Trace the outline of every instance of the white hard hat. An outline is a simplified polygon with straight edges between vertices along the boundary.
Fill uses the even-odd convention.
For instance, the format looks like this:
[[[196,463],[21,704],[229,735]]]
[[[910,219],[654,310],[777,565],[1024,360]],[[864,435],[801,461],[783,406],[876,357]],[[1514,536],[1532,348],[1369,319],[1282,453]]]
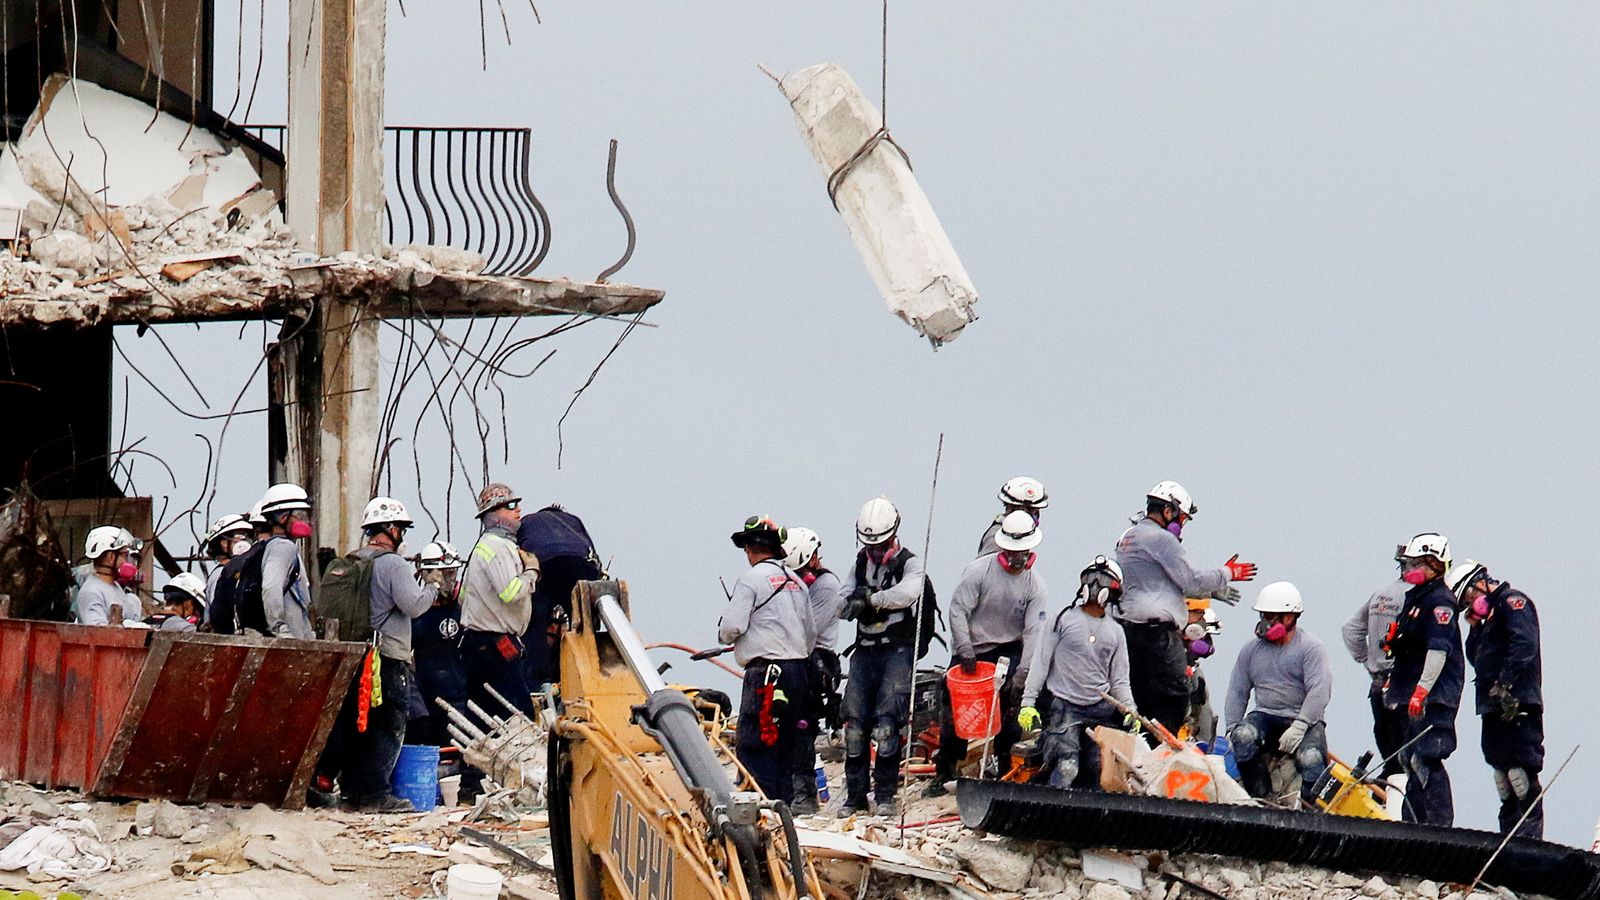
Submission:
[[[1220,632],[1222,625],[1214,609],[1208,608],[1203,611],[1202,623],[1207,634],[1215,634]]]
[[[205,596],[206,586],[204,581],[199,576],[189,572],[182,572],[175,576],[165,584],[163,589],[169,588],[181,591],[203,608],[205,607]]]
[[[376,497],[369,501],[363,512],[362,527],[391,523],[409,527],[414,524],[405,507],[400,501],[387,497]]]
[[[443,541],[434,541],[425,545],[417,558],[418,567],[425,570],[440,569],[455,569],[460,568],[465,564],[456,550],[450,543]]]
[[[262,502],[258,499],[246,516],[246,519],[250,525],[258,530],[264,530],[269,524],[262,512]]]
[[[211,526],[205,538],[204,543],[209,544],[230,533],[252,533],[254,529],[247,517],[237,514],[228,514],[217,519]]]
[[[1018,476],[1007,481],[1002,487],[998,495],[999,500],[1004,504],[1027,507],[1034,509],[1045,509],[1048,505],[1048,496],[1042,483],[1036,479],[1025,476]]]
[[[864,545],[874,545],[882,543],[893,537],[897,530],[901,520],[900,515],[894,504],[886,497],[880,496],[867,501],[858,513],[856,528],[858,540]]]
[[[1488,572],[1486,566],[1472,559],[1464,559],[1460,562],[1453,564],[1446,573],[1444,577],[1445,584],[1455,595],[1458,601],[1463,600],[1467,587],[1487,576]]]
[[[308,510],[312,509],[306,489],[296,484],[290,483],[280,483],[270,486],[262,496],[258,504],[260,512],[264,515],[300,510]]]
[[[1263,587],[1258,595],[1253,608],[1256,612],[1277,613],[1302,613],[1304,609],[1302,595],[1296,586],[1286,581],[1272,582]]]
[[[1042,540],[1042,529],[1031,514],[1024,510],[1016,510],[1005,516],[995,537],[995,542],[1001,549],[1011,551],[1027,551],[1037,547]]]
[[[820,538],[814,530],[804,527],[787,528],[787,537],[783,544],[785,555],[785,562],[790,568],[799,569],[808,564],[821,547],[822,543]]]
[[[1169,503],[1177,507],[1179,511],[1192,518],[1197,515],[1198,508],[1188,491],[1180,484],[1174,481],[1166,480],[1157,484],[1148,492],[1147,497]]]
[[[85,547],[85,556],[91,561],[108,552],[133,548],[136,543],[128,530],[119,526],[107,525],[91,529],[86,536]]]
[[[1445,536],[1435,533],[1422,533],[1415,536],[1406,543],[1397,548],[1396,561],[1407,559],[1433,558],[1449,569],[1451,562],[1451,558],[1448,540]]]

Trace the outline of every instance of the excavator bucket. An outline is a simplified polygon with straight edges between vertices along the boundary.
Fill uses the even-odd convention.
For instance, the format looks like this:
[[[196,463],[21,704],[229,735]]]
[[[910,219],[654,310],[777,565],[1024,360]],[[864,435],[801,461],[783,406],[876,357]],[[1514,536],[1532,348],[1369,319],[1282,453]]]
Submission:
[[[1493,856],[1483,881],[1513,890],[1563,898],[1600,898],[1600,856],[1549,842],[1513,837],[1495,857],[1503,836],[1485,832],[1263,807],[1223,805],[1123,794],[1055,789],[1041,786],[965,779],[958,782],[957,797],[963,824],[972,829],[1025,839],[1058,841],[1078,847],[1114,847],[1125,850],[1207,853],[1320,866],[1337,870],[1372,870],[1456,883],[1471,883]]]

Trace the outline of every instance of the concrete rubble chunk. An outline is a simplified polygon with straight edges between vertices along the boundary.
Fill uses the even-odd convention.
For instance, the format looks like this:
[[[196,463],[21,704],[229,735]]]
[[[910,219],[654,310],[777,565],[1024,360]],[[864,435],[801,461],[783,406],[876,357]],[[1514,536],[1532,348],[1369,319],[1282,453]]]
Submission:
[[[71,231],[57,230],[34,241],[30,250],[34,259],[44,266],[70,270],[77,275],[86,275],[95,271],[99,267],[94,243],[84,236]]]
[[[1440,895],[1439,885],[1435,882],[1430,880],[1421,880],[1416,887],[1416,893],[1425,898],[1430,898],[1430,900],[1436,900]]]
[[[524,875],[509,879],[504,886],[513,900],[557,900],[557,894],[544,888],[538,878],[532,875]]]
[[[1379,876],[1375,875],[1362,886],[1361,891],[1363,895],[1373,897],[1380,897],[1389,889],[1389,885]]]
[[[1124,888],[1120,886],[1102,882],[1094,885],[1090,888],[1085,896],[1085,900],[1132,900],[1132,895]]]
[[[952,844],[951,851],[967,870],[976,874],[986,883],[998,889],[1008,891],[1021,891],[1026,888],[1032,871],[1034,860],[1028,856],[1003,848],[997,844],[978,841],[969,837]]]
[[[1240,870],[1224,867],[1217,873],[1223,882],[1234,892],[1241,892],[1250,886],[1252,880],[1248,874]]]
[[[151,826],[155,835],[166,838],[179,838],[195,826],[189,812],[172,802],[163,800],[143,805],[152,807],[151,814]]]

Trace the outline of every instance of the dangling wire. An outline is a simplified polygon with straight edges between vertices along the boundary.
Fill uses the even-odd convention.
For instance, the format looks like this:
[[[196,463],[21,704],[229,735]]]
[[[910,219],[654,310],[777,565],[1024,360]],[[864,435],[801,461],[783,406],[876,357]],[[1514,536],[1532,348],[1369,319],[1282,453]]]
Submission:
[[[880,59],[880,127],[843,163],[831,173],[827,182],[827,191],[834,208],[838,209],[837,193],[844,180],[856,165],[872,153],[881,143],[886,143],[895,149],[906,163],[908,169],[913,168],[908,155],[894,140],[887,126],[887,47],[889,0],[883,0],[882,9]]]

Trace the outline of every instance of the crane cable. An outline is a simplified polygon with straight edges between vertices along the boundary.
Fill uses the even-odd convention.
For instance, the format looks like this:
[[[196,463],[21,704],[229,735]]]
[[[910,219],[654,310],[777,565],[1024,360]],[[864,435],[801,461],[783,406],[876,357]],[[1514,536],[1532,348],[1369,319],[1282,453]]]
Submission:
[[[908,155],[892,137],[887,124],[887,45],[889,0],[883,0],[882,7],[880,58],[880,127],[843,163],[830,174],[827,183],[827,191],[834,208],[838,210],[837,193],[844,180],[856,166],[882,144],[886,143],[897,151],[909,170],[913,167]]]

